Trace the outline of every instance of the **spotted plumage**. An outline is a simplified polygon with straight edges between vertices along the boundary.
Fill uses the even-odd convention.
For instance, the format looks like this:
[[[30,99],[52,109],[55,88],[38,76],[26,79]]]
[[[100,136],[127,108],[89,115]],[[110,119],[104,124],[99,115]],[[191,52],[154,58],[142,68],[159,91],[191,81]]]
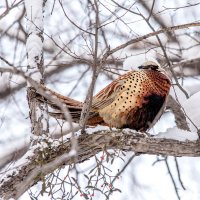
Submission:
[[[96,95],[93,97],[92,106],[90,112],[88,121],[88,125],[94,125],[100,124],[107,125],[111,127],[122,128],[129,128],[137,130],[144,131],[152,127],[162,114],[169,91],[171,85],[169,79],[162,68],[155,62],[145,62],[142,66],[138,67],[139,71],[134,70],[127,73],[121,76],[115,80],[103,89]],[[81,112],[83,104],[81,102],[62,96],[58,94],[64,103],[66,103],[72,115],[73,120],[78,122]],[[58,113],[54,114],[54,116],[58,115]],[[59,112],[60,116],[63,115]],[[55,96],[57,93],[54,92]]]

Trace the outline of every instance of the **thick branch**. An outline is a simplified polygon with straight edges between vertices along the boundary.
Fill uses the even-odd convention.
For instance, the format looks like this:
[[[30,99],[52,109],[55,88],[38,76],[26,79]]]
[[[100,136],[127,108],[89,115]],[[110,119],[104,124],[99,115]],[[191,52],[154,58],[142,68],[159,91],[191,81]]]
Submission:
[[[35,150],[34,154],[30,157],[30,161],[25,163],[21,168],[17,170],[11,175],[7,175],[7,177],[2,179],[0,183],[0,197],[4,197],[6,200],[12,197],[15,198],[17,193],[17,189],[21,186],[24,181],[28,180],[30,175],[35,174],[34,178],[29,182],[28,187],[30,187],[36,183],[44,176],[54,170],[63,165],[69,165],[73,163],[75,159],[77,163],[82,162],[90,158],[95,155],[103,149],[119,149],[123,151],[128,151],[137,152],[145,154],[163,155],[178,156],[186,156],[195,157],[200,156],[200,141],[189,141],[183,142],[175,140],[158,138],[150,138],[132,131],[125,130],[121,131],[117,130],[115,131],[98,131],[93,134],[89,134],[81,135],[77,138],[79,148],[78,150],[76,159],[73,158],[67,159],[61,162],[57,162],[58,164],[53,164],[50,170],[45,171],[46,167],[45,166],[51,162],[55,163],[55,159],[59,160],[63,154],[70,152],[71,146],[71,142],[67,141],[57,146],[54,145],[53,147],[49,146],[41,152],[40,147]],[[33,170],[37,169],[37,171]]]

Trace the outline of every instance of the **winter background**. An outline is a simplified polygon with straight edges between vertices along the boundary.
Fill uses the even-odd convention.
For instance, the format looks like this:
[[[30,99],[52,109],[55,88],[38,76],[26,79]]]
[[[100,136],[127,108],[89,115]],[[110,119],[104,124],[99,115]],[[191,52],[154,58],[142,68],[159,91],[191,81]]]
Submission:
[[[74,57],[79,58],[91,59],[90,47],[94,45],[91,36],[76,27],[73,23],[85,30],[92,31],[92,24],[95,18],[90,1],[58,1],[48,0],[45,7],[44,18],[44,59],[45,71],[49,74],[46,79],[46,85],[64,95],[83,101],[91,80],[91,71],[88,65],[83,62],[77,63]],[[134,158],[115,184],[122,192],[115,192],[109,198],[118,200],[127,199],[144,200],[148,199],[161,200],[175,199],[188,200],[200,200],[200,158],[182,157],[178,158],[149,155],[142,155]],[[104,28],[99,40],[99,54],[103,53],[107,45],[113,48],[135,37],[146,34],[152,31],[142,17],[134,14],[116,6],[120,4],[147,17],[149,13],[144,4],[150,7],[155,3],[153,12],[166,26],[170,26],[200,21],[200,2],[187,0],[171,1],[164,0],[146,1],[99,1],[100,18]],[[26,96],[26,88],[21,77],[11,74],[1,74],[0,80],[0,159],[29,143],[30,131],[29,111]],[[188,66],[179,66],[175,69],[179,74],[179,82],[188,93],[188,100],[175,84],[171,89],[171,95],[177,99],[185,111],[191,132],[182,131],[176,128],[173,115],[169,110],[164,114],[150,133],[157,136],[182,140],[197,140],[196,132],[200,126],[200,90],[199,63]],[[0,5],[0,55],[25,72],[27,64],[25,39],[27,20],[23,1],[1,0]],[[99,75],[95,88],[95,94],[120,74],[132,69],[152,57],[164,62],[164,56],[154,36],[146,41],[137,43],[114,54],[116,61],[108,65],[106,70]],[[176,31],[176,39],[172,40],[165,34],[159,35],[167,51],[170,60],[175,64],[182,61],[200,58],[200,27],[195,27]],[[113,164],[105,163],[114,175],[121,169],[133,153],[131,152],[123,156],[123,160],[117,157]],[[87,174],[95,163],[95,159],[91,158],[90,160],[77,165],[78,170],[83,174]],[[19,199],[30,199],[30,193],[36,193],[41,186],[39,183]],[[156,31],[162,28],[161,23],[151,16],[150,22]],[[52,119],[51,126],[51,134],[58,133],[59,125]],[[1,179],[9,165],[1,169],[0,178]],[[103,199],[98,191],[92,199]],[[80,184],[85,185],[84,176],[80,174]],[[38,196],[38,199],[49,199],[48,195]],[[7,67],[4,61],[0,60],[1,67]],[[66,169],[62,169],[61,177],[63,177]],[[80,194],[73,199],[81,199]],[[100,152],[97,157],[101,156]]]

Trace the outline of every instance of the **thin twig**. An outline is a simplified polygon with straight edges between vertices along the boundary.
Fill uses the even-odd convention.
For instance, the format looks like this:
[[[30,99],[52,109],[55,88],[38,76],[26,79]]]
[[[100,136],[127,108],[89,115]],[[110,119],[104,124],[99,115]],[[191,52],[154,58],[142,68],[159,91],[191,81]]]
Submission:
[[[176,185],[175,181],[171,172],[168,161],[168,157],[165,158],[165,163],[169,174],[174,187],[175,192],[178,199],[181,200],[180,195],[179,197],[178,189]]]
[[[137,153],[133,153],[133,155],[129,158],[127,162],[123,167],[116,175],[112,181],[111,183],[112,187],[114,183],[118,177],[122,174],[132,161],[138,154]],[[107,196],[107,200],[109,200],[109,196],[112,194],[112,190],[110,190]]]
[[[190,23],[174,26],[169,27],[153,32],[147,34],[130,40],[127,42],[116,47],[111,50],[108,49],[106,53],[103,56],[102,60],[104,63],[106,59],[112,54],[131,45],[135,43],[146,39],[163,33],[170,32],[191,27],[193,27],[200,26],[200,23],[196,22],[198,23]]]
[[[153,0],[153,2],[151,8],[149,12],[149,17],[147,18],[148,22],[151,17],[153,12],[153,10],[155,4],[155,0]],[[140,0],[140,2],[141,2],[141,1]],[[142,2],[143,2],[143,1],[142,0]]]
[[[95,34],[86,30],[83,29],[79,26],[81,25],[78,25],[75,23],[70,19],[65,11],[65,10],[62,4],[61,0],[59,0],[60,5],[64,13],[64,14],[69,21],[77,28],[81,30],[81,31],[91,35],[95,36]]]
[[[174,157],[175,162],[178,176],[179,181],[183,189],[186,190],[186,189],[182,181],[180,171],[178,162],[177,157]]]
[[[94,2],[95,8],[95,12],[96,16],[95,21],[95,37],[94,42],[95,44],[94,49],[94,53],[93,57],[94,59],[93,70],[93,74],[91,83],[89,88],[88,91],[81,114],[80,121],[80,125],[82,128],[82,133],[84,133],[84,132],[89,115],[89,111],[92,104],[92,102],[93,92],[96,80],[100,71],[100,67],[98,64],[98,43],[99,38],[98,33],[99,35],[99,10],[98,5],[96,0]]]

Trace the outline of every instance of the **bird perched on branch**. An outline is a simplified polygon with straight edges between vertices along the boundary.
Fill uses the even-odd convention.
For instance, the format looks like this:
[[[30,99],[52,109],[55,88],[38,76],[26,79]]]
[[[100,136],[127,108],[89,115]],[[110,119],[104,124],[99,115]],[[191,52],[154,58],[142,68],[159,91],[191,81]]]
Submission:
[[[171,84],[169,79],[164,69],[155,61],[147,61],[137,68],[139,70],[134,70],[120,76],[103,89],[97,94],[93,98],[88,120],[87,125],[95,126],[99,124],[103,125],[107,125],[111,127],[122,128],[127,128],[134,129],[138,131],[145,131],[151,128],[161,116],[164,110],[166,102],[169,92]],[[68,108],[74,122],[79,122],[83,104],[82,102],[63,96],[49,89],[46,89],[53,95],[54,95],[60,99],[60,101],[67,105]],[[53,108],[56,109],[51,115],[56,118],[65,118],[59,107],[44,98],[39,98],[40,100],[45,101]]]

